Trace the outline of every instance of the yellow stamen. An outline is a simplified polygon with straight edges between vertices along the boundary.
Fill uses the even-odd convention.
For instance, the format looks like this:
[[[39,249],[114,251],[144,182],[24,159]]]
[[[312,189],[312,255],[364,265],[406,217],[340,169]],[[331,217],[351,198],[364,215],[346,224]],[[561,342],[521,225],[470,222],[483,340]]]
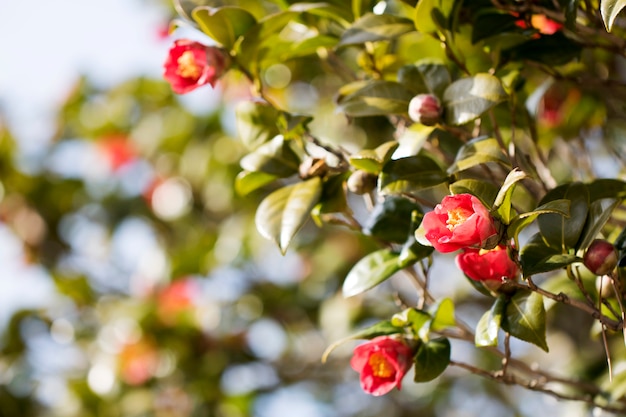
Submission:
[[[455,228],[466,221],[471,214],[469,211],[461,208],[457,208],[447,212],[448,216],[446,223],[448,229],[452,231]]]
[[[178,68],[176,74],[182,77],[195,79],[200,77],[202,71],[199,65],[196,64],[195,57],[192,51],[187,50],[177,60]]]
[[[385,358],[383,354],[379,353],[374,353],[369,357],[368,363],[372,370],[373,375],[377,377],[383,378],[387,378],[393,375],[395,371],[395,369],[391,363]]]

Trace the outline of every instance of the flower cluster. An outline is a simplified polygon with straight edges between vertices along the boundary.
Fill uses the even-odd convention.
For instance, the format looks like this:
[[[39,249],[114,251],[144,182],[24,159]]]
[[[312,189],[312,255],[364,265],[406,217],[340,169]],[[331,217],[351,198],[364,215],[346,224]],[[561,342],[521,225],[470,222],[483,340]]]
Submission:
[[[456,265],[471,279],[477,281],[500,281],[504,278],[511,279],[515,278],[519,272],[519,268],[509,255],[506,246],[500,244],[491,249],[486,249],[493,241],[498,239],[498,229],[494,220],[485,206],[474,196],[470,194],[459,194],[446,197],[430,212],[425,215],[422,223],[425,233],[425,237],[437,251],[447,253],[461,249],[464,251],[456,257]]]

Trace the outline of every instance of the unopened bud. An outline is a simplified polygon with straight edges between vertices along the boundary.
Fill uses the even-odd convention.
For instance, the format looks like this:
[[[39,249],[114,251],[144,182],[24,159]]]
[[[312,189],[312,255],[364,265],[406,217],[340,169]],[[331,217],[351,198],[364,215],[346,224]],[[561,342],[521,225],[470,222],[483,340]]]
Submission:
[[[408,112],[410,118],[414,121],[429,126],[435,125],[440,119],[443,111],[439,100],[435,95],[429,94],[419,94],[410,101]]]
[[[583,261],[584,265],[593,273],[600,276],[610,273],[617,265],[617,252],[614,246],[606,240],[600,239],[595,239],[584,254]]]
[[[356,194],[362,195],[371,191],[376,187],[377,181],[377,175],[361,170],[357,170],[351,174],[347,182],[347,186],[350,191]]]
[[[321,177],[325,175],[328,170],[328,166],[324,159],[308,157],[300,164],[299,169],[299,176],[303,179],[308,179],[316,176]]]

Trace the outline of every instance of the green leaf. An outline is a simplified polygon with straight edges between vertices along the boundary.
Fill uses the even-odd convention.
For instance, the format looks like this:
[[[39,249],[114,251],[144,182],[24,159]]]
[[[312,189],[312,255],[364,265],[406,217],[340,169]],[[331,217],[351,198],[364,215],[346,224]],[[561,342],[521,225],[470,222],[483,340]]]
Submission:
[[[415,211],[422,214],[419,206],[415,203],[403,197],[393,196],[387,196],[382,203],[376,205],[363,225],[363,230],[366,235],[369,235],[388,242],[403,243],[413,234],[414,230],[411,226],[413,225],[412,215]]]
[[[607,30],[607,31],[611,31],[615,20],[618,15],[623,9],[626,5],[626,0],[600,0],[600,9],[602,16],[603,21]]]
[[[382,194],[411,194],[436,185],[444,183],[448,180],[448,176],[441,169],[437,163],[430,158],[423,155],[414,156],[392,160],[384,166],[383,170],[379,178],[379,189]]]
[[[567,37],[559,31],[552,35],[543,35],[537,39],[533,39],[511,48],[503,52],[503,56],[504,60],[521,61],[528,60],[542,63],[547,65],[556,66],[563,65],[578,57],[582,49],[580,45]]]
[[[256,190],[275,181],[278,177],[274,175],[261,172],[256,172],[242,171],[237,176],[235,180],[235,189],[238,194],[242,196],[247,195]]]
[[[379,174],[385,164],[390,160],[392,155],[399,145],[398,141],[390,141],[384,143],[373,150],[362,150],[350,156],[350,164],[356,168],[374,174]]]
[[[426,246],[419,243],[416,239],[414,232],[405,243],[402,248],[398,261],[403,268],[413,264],[431,255],[434,250],[433,246]]]
[[[525,173],[516,168],[509,173],[506,178],[495,200],[493,209],[494,209],[497,216],[502,222],[503,224],[507,225],[510,223],[512,215],[512,196],[516,183],[527,177]]]
[[[506,300],[505,296],[500,296],[495,301],[490,310],[484,313],[477,325],[475,335],[475,346],[480,347],[497,346],[498,342],[498,332],[501,327],[502,320],[506,304]]]
[[[472,26],[472,36],[471,41],[475,44],[481,40],[495,36],[502,35],[507,32],[512,32],[521,29],[516,24],[517,17],[495,8],[486,8],[475,14]]]
[[[605,199],[609,198],[614,199],[621,199],[626,198],[626,182],[615,179],[598,179],[586,184],[589,193],[589,198],[591,202],[601,199]]]
[[[439,15],[444,17],[444,19],[449,16],[454,4],[454,0],[420,0],[415,8],[414,21],[415,26],[419,32],[426,33],[432,33],[437,32],[440,28],[439,19],[435,19],[433,11],[437,8],[440,12]]]
[[[540,206],[531,212],[523,213],[516,216],[511,222],[507,230],[507,236],[512,237],[517,241],[518,236],[521,231],[530,224],[540,215],[550,213],[557,214],[561,216],[568,217],[569,215],[570,204],[571,204],[570,200],[558,199],[559,200],[554,200]]]
[[[398,260],[398,254],[388,249],[382,249],[369,254],[357,262],[348,274],[343,284],[342,290],[344,297],[350,297],[361,293],[374,287],[387,279],[401,269]]]
[[[438,377],[448,366],[450,362],[450,357],[451,349],[449,340],[445,338],[438,338],[421,344],[415,356],[415,372],[414,381],[419,383],[430,381]]]
[[[236,125],[238,136],[248,149],[253,150],[274,137],[280,133],[275,120],[279,119],[280,112],[270,105],[258,102],[244,100],[237,105],[235,113],[236,117]]]
[[[238,45],[237,50],[237,60],[238,64],[247,69],[253,75],[259,78],[260,74],[261,64],[264,57],[272,48],[276,48],[276,44],[280,42],[279,35],[282,30],[294,19],[300,14],[294,11],[284,11],[267,16],[262,19],[253,27],[246,34]]]
[[[422,328],[430,322],[432,321],[431,315],[421,310],[412,307],[406,309],[399,313],[396,313],[392,318],[391,323],[396,326],[401,328],[404,327],[411,327],[414,334],[419,334]]]
[[[507,99],[507,95],[499,79],[491,74],[481,73],[471,77],[457,80],[447,87],[443,95],[443,101],[446,119],[449,124],[458,125],[464,124],[479,117],[485,112],[500,102]]]
[[[342,344],[349,341],[359,339],[372,339],[376,337],[390,335],[400,333],[403,331],[402,327],[394,325],[391,321],[381,321],[367,328],[361,330],[349,336],[334,342],[326,349],[322,356],[322,362],[326,362],[327,358],[333,350]]]
[[[542,296],[536,292],[523,290],[518,290],[507,303],[504,317],[502,321],[502,328],[513,336],[517,338],[536,345],[548,353],[548,346],[546,342],[546,318],[545,309]]]
[[[480,199],[483,204],[487,207],[492,207],[493,204],[498,193],[498,188],[492,184],[481,180],[467,179],[462,179],[451,184],[449,188],[452,194],[461,194],[468,193],[473,195]]]
[[[255,218],[257,228],[262,236],[277,243],[280,250],[284,254],[292,239],[308,218],[312,209],[318,201],[322,190],[322,185],[320,177],[314,177],[306,181],[301,182],[278,189],[266,197],[258,207]]]
[[[398,72],[398,81],[408,89],[415,95],[422,93],[428,93],[436,95],[438,97],[442,96],[444,90],[451,82],[451,77],[448,68],[442,63],[423,60],[413,65],[402,66]]]
[[[193,19],[197,22],[201,30],[213,39],[228,49],[232,48],[237,39],[257,23],[253,15],[243,8],[228,6],[215,8],[209,7],[199,7],[193,10],[192,15]]]
[[[565,217],[558,214],[546,214],[538,218],[539,229],[546,242],[551,246],[565,249],[575,248],[581,236],[587,217],[589,205],[589,193],[587,187],[581,183],[573,183],[561,186],[552,190],[541,200],[540,204],[544,204],[552,200],[563,198],[571,201],[569,217]]]
[[[540,273],[553,271],[562,268],[575,262],[581,261],[581,259],[572,254],[562,254],[560,250],[547,245],[544,241],[540,233],[536,233],[531,238],[524,246],[520,252],[520,261],[524,277]]]
[[[471,140],[462,146],[456,156],[455,161],[448,169],[448,173],[452,174],[483,164],[494,162],[510,169],[511,165],[509,159],[500,147],[496,139],[485,137],[480,137]]]
[[[431,330],[436,331],[440,331],[452,327],[456,325],[454,309],[454,302],[449,298],[445,298],[440,301],[429,308],[429,311],[433,318],[431,326]]]
[[[341,88],[337,100],[338,110],[352,117],[359,117],[379,115],[402,114],[407,112],[409,103],[413,96],[405,87],[398,83],[389,81],[377,80],[372,81],[351,83]]]
[[[348,173],[337,175],[335,175],[324,181],[322,194],[319,202],[313,209],[311,213],[315,222],[319,227],[323,227],[324,217],[327,214],[341,213],[348,210],[348,207],[346,193],[344,186]]]
[[[300,159],[290,145],[291,142],[284,139],[283,135],[278,135],[270,141],[260,146],[255,150],[241,159],[240,164],[243,169],[252,172],[262,172],[280,177],[288,177],[298,172]]]
[[[343,34],[340,39],[339,46],[353,45],[382,40],[392,39],[414,30],[413,22],[409,19],[389,14],[384,14],[380,15],[369,13],[359,19],[348,29]]]
[[[617,207],[621,204],[621,200],[613,200],[608,204],[604,204],[604,201],[597,200],[590,204],[587,221],[581,235],[581,237],[577,248],[584,251],[598,235]]]

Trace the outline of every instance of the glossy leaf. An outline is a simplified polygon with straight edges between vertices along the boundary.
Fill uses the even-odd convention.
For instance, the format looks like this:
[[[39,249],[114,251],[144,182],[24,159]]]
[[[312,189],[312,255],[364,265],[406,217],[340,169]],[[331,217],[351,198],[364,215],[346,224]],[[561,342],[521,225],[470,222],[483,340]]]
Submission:
[[[420,0],[415,8],[414,21],[416,29],[423,33],[434,33],[440,28],[439,19],[434,18],[434,13],[432,12],[436,9],[440,11],[439,15],[445,17],[449,16],[454,4],[454,0]]]
[[[412,265],[417,262],[431,255],[434,250],[433,246],[427,246],[423,245],[416,240],[414,232],[405,243],[402,248],[398,261],[403,268]]]
[[[371,253],[362,258],[349,272],[343,284],[342,290],[344,297],[350,297],[361,293],[374,287],[389,278],[401,268],[398,262],[398,254],[388,249],[383,249]]]
[[[255,150],[241,159],[240,164],[243,169],[252,172],[262,172],[280,177],[288,177],[298,172],[300,161],[299,157],[290,146],[290,141],[285,140],[282,135],[278,135],[268,142],[260,146]]]
[[[337,100],[338,110],[352,117],[358,117],[379,115],[400,114],[407,112],[409,103],[413,96],[400,84],[396,82],[377,80],[366,82],[359,82],[347,85],[340,89]]]
[[[311,214],[318,227],[322,227],[325,220],[325,216],[328,214],[342,213],[349,210],[344,184],[348,174],[336,175],[324,181],[322,193],[319,203],[312,210]]]
[[[411,227],[412,223],[412,215],[415,210],[421,214],[421,208],[415,203],[403,197],[395,196],[387,196],[381,203],[376,205],[363,225],[363,230],[365,234],[375,237],[384,241],[399,243],[404,243],[415,231]]]
[[[533,39],[509,49],[502,53],[506,60],[521,61],[528,60],[554,66],[563,65],[577,58],[581,52],[581,48],[579,44],[570,39],[560,32],[550,35],[544,35],[536,39]]]
[[[386,164],[379,178],[379,188],[381,193],[386,194],[392,194],[415,193],[429,187],[444,183],[448,180],[448,176],[441,169],[437,163],[428,157],[421,155],[393,160]]]
[[[251,101],[242,101],[237,105],[235,113],[236,117],[236,127],[239,138],[248,149],[253,150],[275,137],[279,132],[275,121],[279,118],[280,112],[270,105],[263,103]]]
[[[512,196],[516,183],[528,177],[525,173],[517,169],[513,169],[507,176],[495,200],[493,209],[494,209],[497,216],[502,222],[503,224],[508,225],[510,222],[513,214],[512,201]]]
[[[445,338],[439,338],[420,344],[415,357],[415,369],[414,382],[427,382],[433,380],[443,373],[450,363],[450,357],[451,349],[449,340]]]
[[[546,214],[538,218],[538,223],[540,231],[542,235],[549,245],[559,248],[575,248],[583,230],[586,221],[589,208],[589,193],[587,187],[581,183],[574,183],[558,187],[549,192],[542,200],[539,204],[544,204],[552,200],[563,198],[571,201],[569,214],[569,218],[556,214]]]
[[[520,261],[523,273],[525,277],[540,273],[554,271],[562,268],[575,262],[581,261],[581,259],[572,254],[562,254],[561,250],[547,245],[544,241],[540,233],[536,233],[523,247],[520,252]]]
[[[443,63],[425,61],[421,61],[415,64],[403,66],[398,72],[398,81],[407,88],[415,95],[422,93],[429,93],[440,97],[445,89],[451,82],[451,77],[448,69]]]
[[[433,317],[432,325],[431,326],[431,330],[436,331],[440,331],[452,327],[456,326],[454,303],[451,298],[444,298],[437,303],[433,305],[429,308],[429,311]]]
[[[615,20],[618,15],[626,6],[626,0],[600,0],[600,9],[603,21],[607,30],[607,31],[611,31]]]
[[[501,327],[502,320],[506,304],[506,298],[503,296],[499,296],[495,301],[490,310],[484,313],[477,325],[475,332],[475,345],[479,347],[497,346],[498,342],[498,334]]]
[[[517,338],[536,345],[547,352],[549,350],[546,341],[546,317],[543,296],[536,292],[523,290],[518,290],[507,303],[504,318],[502,321],[502,328],[513,336]]]
[[[511,166],[509,159],[503,152],[495,138],[479,137],[467,142],[459,151],[454,162],[448,169],[449,174],[455,173],[472,168],[478,165],[489,163],[497,163],[509,169]]]
[[[626,182],[621,180],[615,179],[603,178],[601,179],[597,179],[587,184],[586,185],[589,192],[589,197],[591,202],[602,199],[621,199],[626,198]]]
[[[348,29],[342,35],[339,44],[341,46],[360,44],[382,40],[392,39],[414,30],[413,22],[408,19],[394,15],[386,14],[381,15],[369,13],[359,19]]]
[[[512,32],[521,29],[516,24],[516,22],[519,18],[494,8],[489,8],[476,14],[473,21],[472,30],[472,36],[471,40],[474,44],[482,40],[508,32]]]
[[[459,79],[446,88],[443,95],[443,103],[445,110],[445,116],[448,123],[455,125],[462,125],[479,117],[485,112],[500,102],[507,99],[507,95],[503,88],[499,79],[493,75],[482,73],[469,78]]]
[[[227,48],[232,48],[235,42],[239,37],[247,32],[250,28],[256,24],[256,20],[252,14],[242,8],[227,6],[215,8],[209,7],[197,7],[192,13],[192,17],[198,24],[203,32],[222,45]]]
[[[235,189],[238,194],[242,196],[247,195],[256,190],[275,181],[278,177],[274,175],[261,172],[256,172],[242,171],[237,176],[235,182]]]
[[[417,335],[425,325],[426,325],[432,320],[432,316],[428,313],[424,311],[416,309],[411,307],[406,309],[399,313],[396,313],[392,318],[391,323],[398,327],[409,327],[412,329],[413,333]]]
[[[494,185],[485,181],[470,179],[462,179],[451,184],[449,188],[452,194],[459,194],[468,193],[473,195],[480,199],[483,204],[487,207],[491,207],[493,204],[498,193],[498,188]]]
[[[321,178],[314,177],[306,181],[301,182],[278,189],[264,199],[258,207],[255,218],[257,228],[262,236],[276,242],[281,252],[285,253],[294,236],[303,225],[309,216],[312,209],[318,201],[322,190]]]
[[[531,212],[522,213],[513,218],[507,230],[507,236],[512,237],[516,239],[519,234],[524,228],[528,226],[541,215],[551,213],[566,217],[569,217],[570,201],[571,200],[559,199],[550,201],[547,203],[538,207]]]
[[[358,169],[360,169],[373,174],[377,174],[381,171],[384,164],[388,162],[396,149],[398,148],[399,144],[397,141],[389,141],[377,147],[376,149],[372,150],[365,149],[351,155],[349,161],[351,165]]]
[[[578,249],[582,250],[586,249],[597,236],[612,215],[614,210],[621,204],[621,200],[613,200],[609,203],[605,205],[603,201],[595,200],[589,207],[589,211],[587,221],[583,230],[581,236],[578,246]]]

